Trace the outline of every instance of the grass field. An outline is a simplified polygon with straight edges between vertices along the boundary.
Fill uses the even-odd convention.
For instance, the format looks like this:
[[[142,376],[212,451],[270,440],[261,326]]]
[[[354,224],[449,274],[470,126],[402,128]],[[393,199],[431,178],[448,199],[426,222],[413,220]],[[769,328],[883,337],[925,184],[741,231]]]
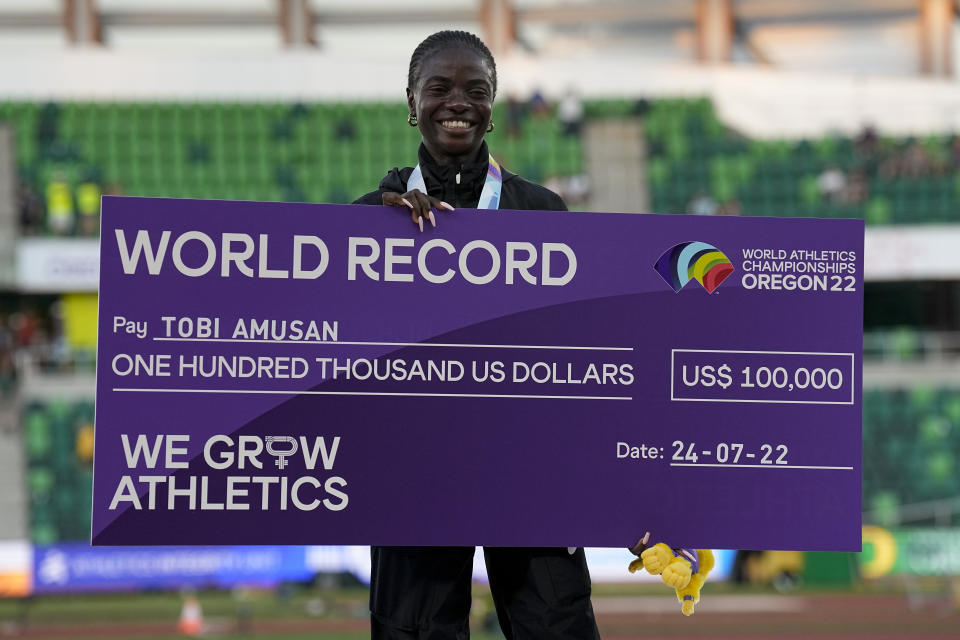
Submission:
[[[602,636],[608,640],[661,637],[680,638],[834,638],[891,640],[897,638],[960,638],[960,603],[957,582],[939,581],[889,583],[839,591],[799,590],[785,594],[769,590],[742,590],[726,584],[709,584],[695,616],[687,619],[680,614],[676,600],[657,585],[598,585],[595,589],[594,604]],[[204,637],[232,640],[304,640],[308,639],[353,640],[369,637],[365,589],[298,588],[285,590],[206,591],[196,594],[204,611]],[[184,637],[176,631],[183,600],[178,593],[142,593],[138,594],[66,596],[0,601],[0,638],[68,639],[101,639],[171,640]],[[495,627],[490,628],[492,604],[485,586],[475,588],[472,637],[478,640],[503,638]]]

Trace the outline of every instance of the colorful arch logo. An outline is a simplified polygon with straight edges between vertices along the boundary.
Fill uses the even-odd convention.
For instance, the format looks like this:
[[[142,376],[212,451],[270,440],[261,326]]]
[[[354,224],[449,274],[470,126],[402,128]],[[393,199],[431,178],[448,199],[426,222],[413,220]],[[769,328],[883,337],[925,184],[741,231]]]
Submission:
[[[732,263],[722,252],[712,245],[702,242],[695,241],[677,244],[662,254],[654,266],[657,272],[677,293],[692,279],[696,280],[711,294],[734,270]]]

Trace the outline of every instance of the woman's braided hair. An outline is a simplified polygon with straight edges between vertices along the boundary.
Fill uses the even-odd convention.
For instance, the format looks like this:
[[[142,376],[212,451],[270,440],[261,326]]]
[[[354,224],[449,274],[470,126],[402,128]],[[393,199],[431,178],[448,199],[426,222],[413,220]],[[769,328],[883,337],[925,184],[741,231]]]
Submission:
[[[420,68],[423,60],[435,52],[449,46],[464,46],[470,48],[489,64],[492,75],[493,93],[496,94],[497,82],[496,66],[493,56],[485,44],[474,34],[460,30],[443,30],[430,35],[418,45],[411,57],[408,75],[408,86],[411,90],[415,89],[420,73]]]

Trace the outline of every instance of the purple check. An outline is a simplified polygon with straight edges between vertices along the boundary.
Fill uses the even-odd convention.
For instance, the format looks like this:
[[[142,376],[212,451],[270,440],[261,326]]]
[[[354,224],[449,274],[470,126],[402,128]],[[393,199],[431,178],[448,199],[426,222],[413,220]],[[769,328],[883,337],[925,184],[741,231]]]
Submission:
[[[863,287],[863,221],[464,210],[438,216],[438,227],[421,233],[395,208],[106,197],[102,213],[93,544],[334,544],[552,546],[632,546],[646,530],[676,546],[765,549],[859,550],[861,531],[861,391]]]

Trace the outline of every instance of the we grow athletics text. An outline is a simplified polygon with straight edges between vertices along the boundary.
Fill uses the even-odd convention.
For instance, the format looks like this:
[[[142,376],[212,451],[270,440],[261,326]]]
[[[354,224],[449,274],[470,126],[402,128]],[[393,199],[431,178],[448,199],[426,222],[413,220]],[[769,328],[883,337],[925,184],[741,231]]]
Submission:
[[[136,510],[187,510],[196,511],[245,510],[317,510],[340,511],[348,507],[347,480],[333,472],[342,437],[241,436],[215,435],[205,439],[198,461],[189,462],[191,438],[188,434],[157,435],[151,439],[142,434],[134,435],[123,433],[120,437],[127,468],[132,471],[120,477],[109,506],[110,511],[129,506]],[[294,458],[294,467],[304,469],[305,473],[288,476],[285,471]],[[208,474],[203,471],[235,471],[237,475]],[[199,472],[187,474],[178,473],[179,468]],[[271,473],[273,466],[278,473]]]

